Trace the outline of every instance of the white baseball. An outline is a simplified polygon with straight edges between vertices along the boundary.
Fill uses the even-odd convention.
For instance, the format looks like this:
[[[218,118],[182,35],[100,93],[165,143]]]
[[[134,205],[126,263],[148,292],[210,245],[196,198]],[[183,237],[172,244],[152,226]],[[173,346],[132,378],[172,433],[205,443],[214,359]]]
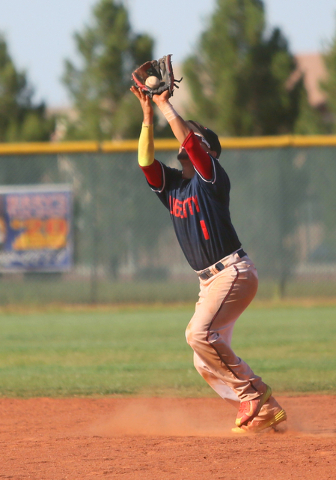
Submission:
[[[146,79],[145,84],[145,85],[153,89],[158,88],[160,84],[160,79],[155,76],[150,76]]]

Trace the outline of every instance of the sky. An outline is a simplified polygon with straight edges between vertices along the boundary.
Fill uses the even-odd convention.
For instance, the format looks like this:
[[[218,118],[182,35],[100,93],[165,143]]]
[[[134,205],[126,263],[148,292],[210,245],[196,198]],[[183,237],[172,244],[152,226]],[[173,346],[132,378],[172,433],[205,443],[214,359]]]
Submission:
[[[64,70],[64,60],[69,59],[76,63],[77,56],[73,34],[82,31],[85,24],[90,24],[92,8],[99,0],[0,0],[0,31],[5,37],[11,55],[17,68],[26,71],[29,80],[35,89],[35,101],[44,100],[50,107],[63,107],[71,104],[61,80]],[[149,33],[155,40],[154,57],[160,57],[169,53],[173,54],[173,63],[180,63],[197,48],[197,41],[214,9],[216,0],[124,0],[130,16],[132,30],[137,33]],[[326,47],[336,33],[336,0],[264,0],[268,28],[279,26],[289,41],[290,49],[294,54],[320,52]]]

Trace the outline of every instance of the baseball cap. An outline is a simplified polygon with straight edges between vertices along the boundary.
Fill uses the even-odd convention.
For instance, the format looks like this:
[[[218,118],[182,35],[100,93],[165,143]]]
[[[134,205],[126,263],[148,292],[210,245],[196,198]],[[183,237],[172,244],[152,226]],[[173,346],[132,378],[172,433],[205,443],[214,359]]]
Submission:
[[[211,130],[210,129],[203,126],[197,122],[190,120],[186,122],[190,129],[192,130],[197,134],[201,135],[207,142],[210,146],[210,149],[216,152],[217,154],[217,159],[220,155],[221,151],[221,147],[220,142],[216,133]]]

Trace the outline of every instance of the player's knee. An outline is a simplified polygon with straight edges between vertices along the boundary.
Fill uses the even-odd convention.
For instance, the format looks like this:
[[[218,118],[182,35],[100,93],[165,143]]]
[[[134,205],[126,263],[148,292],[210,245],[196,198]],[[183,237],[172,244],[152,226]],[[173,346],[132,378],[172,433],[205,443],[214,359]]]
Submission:
[[[205,343],[207,340],[207,333],[199,330],[188,327],[186,331],[186,340],[189,345],[196,351],[198,346]]]

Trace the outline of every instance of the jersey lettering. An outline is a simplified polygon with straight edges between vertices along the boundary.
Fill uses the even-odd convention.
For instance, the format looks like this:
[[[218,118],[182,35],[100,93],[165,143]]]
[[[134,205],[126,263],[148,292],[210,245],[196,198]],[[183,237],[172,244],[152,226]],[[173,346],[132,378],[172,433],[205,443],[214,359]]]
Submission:
[[[187,218],[189,210],[190,215],[194,215],[194,208],[198,214],[200,211],[197,195],[186,198],[184,201],[182,201],[171,197],[170,195],[169,198],[170,214],[178,218]],[[204,220],[200,220],[201,227],[205,240],[209,240],[210,238],[206,225]]]
[[[187,206],[188,204],[189,211],[191,215],[193,215],[193,211],[191,201],[191,197],[190,197],[185,200],[184,199],[183,206],[184,216],[187,217]]]
[[[194,215],[193,205],[197,213],[201,212],[200,211],[197,196],[190,197],[183,201],[173,198],[169,196],[170,213],[176,217],[181,218],[187,218],[188,212],[189,210],[190,215]]]
[[[182,218],[184,218],[183,209],[183,202],[177,199],[174,199],[174,207],[173,212],[174,216]]]
[[[195,197],[191,197],[196,207],[196,211],[199,212],[200,212],[200,208],[199,207],[197,195]]]

